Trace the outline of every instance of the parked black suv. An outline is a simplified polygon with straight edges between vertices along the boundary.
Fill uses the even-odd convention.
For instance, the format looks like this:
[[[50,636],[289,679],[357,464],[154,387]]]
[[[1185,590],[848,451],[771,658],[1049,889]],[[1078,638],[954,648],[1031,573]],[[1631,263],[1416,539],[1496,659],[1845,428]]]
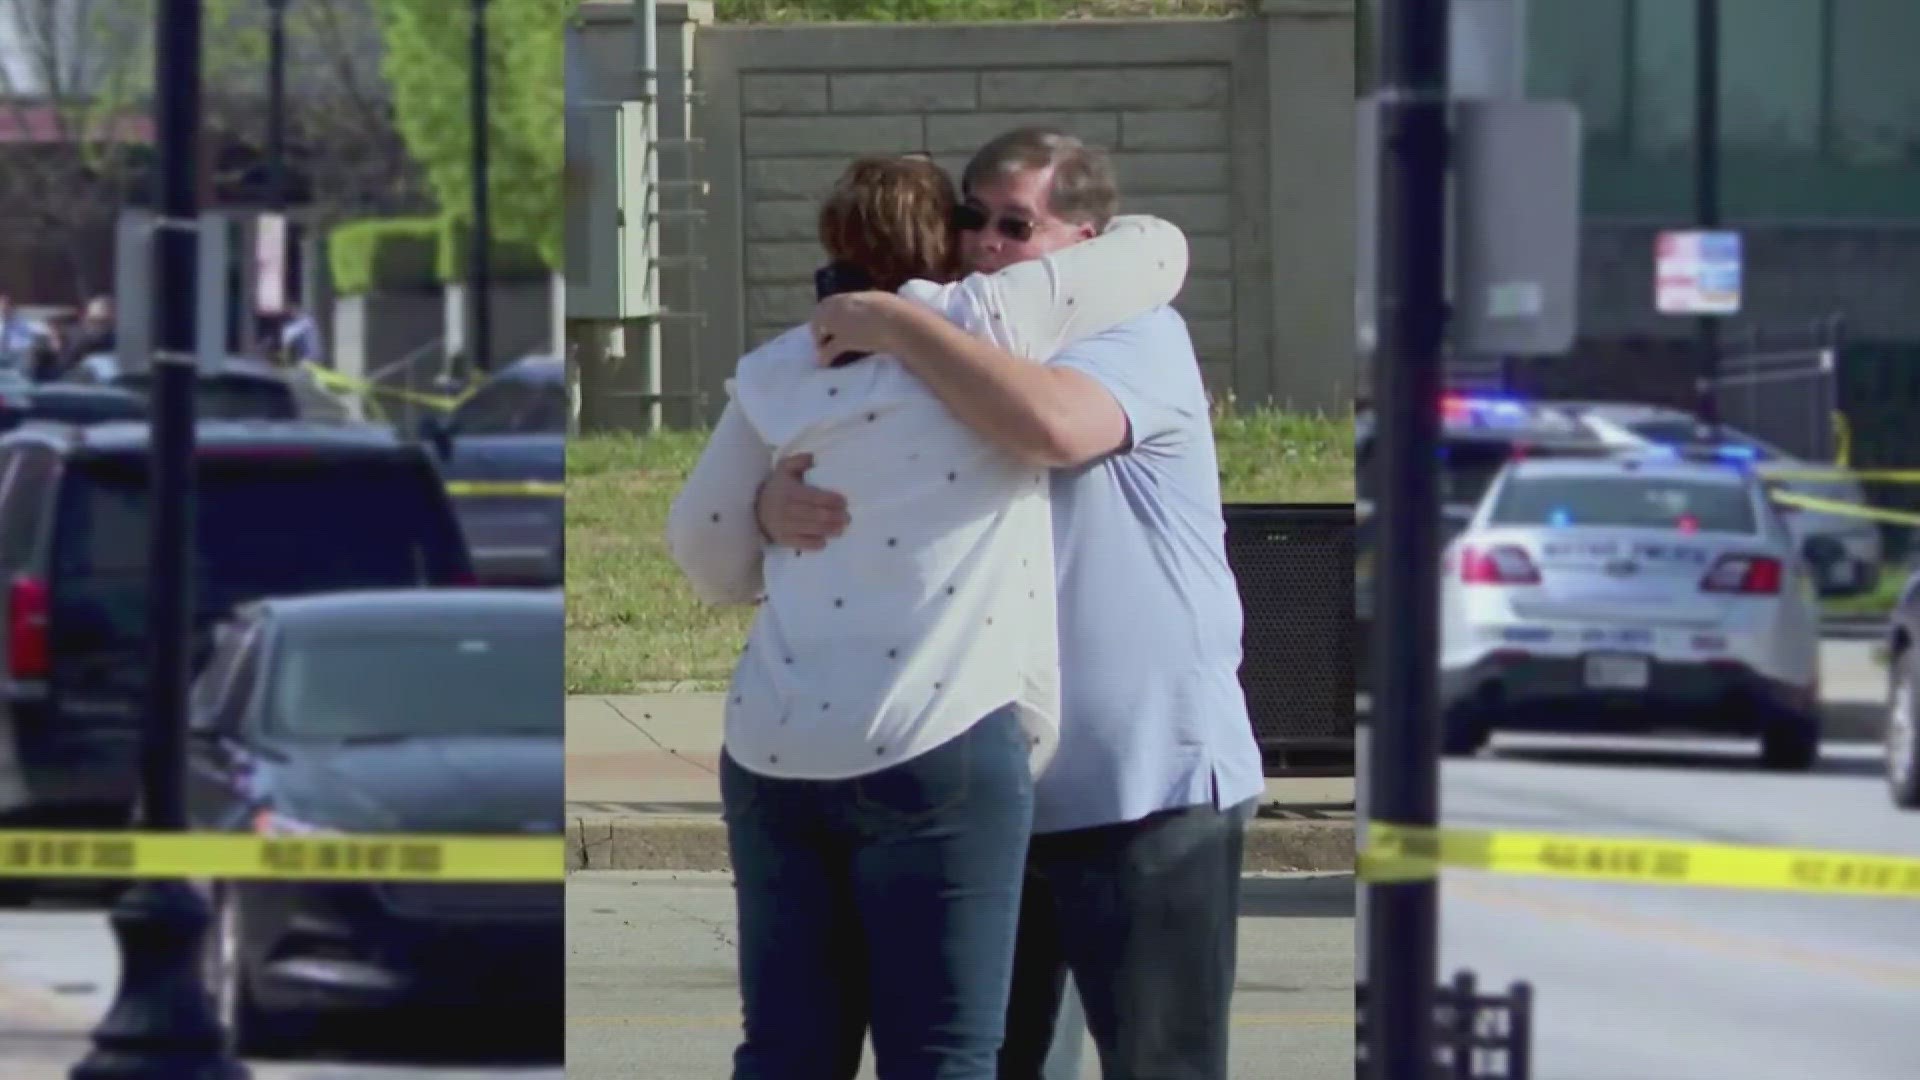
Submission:
[[[113,421],[141,420],[147,416],[149,409],[146,397],[117,387],[56,383],[39,383],[0,387],[0,432],[10,431],[24,424],[41,421],[69,424],[94,424]]]
[[[286,370],[268,362],[242,357],[228,357],[213,364],[196,367],[195,399],[196,416],[209,420],[293,420],[302,418],[299,396]],[[152,369],[124,366],[113,354],[98,354],[87,359],[67,376],[68,383],[109,386],[140,395],[143,399],[152,392]]]
[[[115,827],[125,822],[135,794],[138,733],[143,709],[147,593],[149,428],[142,422],[90,426],[28,425],[0,437],[0,569],[6,590],[0,705],[0,788],[0,823],[16,827]],[[297,423],[209,421],[199,425],[196,503],[195,627],[204,635],[237,604],[263,597],[354,589],[468,585],[473,581],[471,560],[439,474],[425,451],[383,429]],[[207,641],[195,641],[195,667],[204,660]]]

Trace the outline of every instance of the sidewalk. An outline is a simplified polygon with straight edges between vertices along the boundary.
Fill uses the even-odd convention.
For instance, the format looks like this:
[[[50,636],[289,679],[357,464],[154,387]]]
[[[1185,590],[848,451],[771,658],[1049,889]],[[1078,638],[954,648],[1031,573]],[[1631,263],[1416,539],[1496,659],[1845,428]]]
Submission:
[[[569,870],[728,870],[729,866],[720,814],[717,768],[722,729],[721,693],[665,693],[642,695],[569,697],[566,708],[566,744]],[[1351,871],[1354,864],[1354,784],[1351,778],[1268,780],[1265,806],[1247,836],[1247,871]]]

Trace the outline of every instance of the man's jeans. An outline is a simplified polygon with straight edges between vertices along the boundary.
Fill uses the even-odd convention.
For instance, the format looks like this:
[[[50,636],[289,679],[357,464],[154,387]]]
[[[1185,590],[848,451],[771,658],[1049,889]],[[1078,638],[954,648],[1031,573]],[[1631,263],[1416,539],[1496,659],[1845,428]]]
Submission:
[[[1107,1080],[1227,1080],[1228,1027],[1236,963],[1238,899],[1246,825],[1252,801],[1222,810],[1206,805],[1157,814],[1138,822],[1037,836],[1031,844],[1012,994],[998,1080],[1043,1080],[1065,982],[1071,971]]]
[[[969,732],[912,760],[847,781],[785,780],[756,776],[723,755],[721,785],[737,892],[740,978],[746,1038],[735,1053],[733,1080],[850,1080],[857,1074],[863,1036],[870,1028],[880,1080],[992,1080],[1004,1029],[1033,799],[1027,739],[1010,706],[988,716]]]

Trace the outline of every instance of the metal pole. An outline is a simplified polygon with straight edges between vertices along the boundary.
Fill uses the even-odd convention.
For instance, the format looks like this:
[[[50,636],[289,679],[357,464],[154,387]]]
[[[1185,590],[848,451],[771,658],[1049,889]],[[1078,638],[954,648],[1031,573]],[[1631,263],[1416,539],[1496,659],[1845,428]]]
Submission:
[[[470,120],[472,144],[472,226],[469,251],[470,269],[468,286],[471,326],[470,355],[474,377],[482,377],[491,369],[491,235],[488,191],[489,183],[489,157],[487,111],[487,41],[486,20],[487,0],[471,0],[470,61]]]
[[[269,177],[268,201],[270,208],[277,212],[284,210],[286,203],[285,150],[285,20],[287,0],[267,0],[270,15],[269,30],[268,139]]]
[[[1698,229],[1711,230],[1721,227],[1719,87],[1720,79],[1719,0],[1696,0],[1695,171],[1695,216]],[[1700,369],[1698,412],[1716,439],[1719,435],[1718,385],[1721,363],[1718,317],[1701,315],[1696,321],[1696,337]]]
[[[152,405],[148,627],[147,711],[140,756],[141,824],[150,831],[182,831],[187,827],[184,787],[187,698],[193,618],[194,430],[196,241],[201,113],[201,0],[161,0],[156,6],[156,121],[160,163],[154,313],[158,325]],[[198,888],[184,881],[140,881],[116,905],[111,922],[122,956],[121,980],[113,1006],[93,1033],[93,1049],[72,1071],[73,1080],[231,1080],[248,1074],[230,1053],[201,975],[209,913]]]
[[[1368,763],[1372,820],[1401,826],[1432,827],[1438,823],[1438,569],[1440,506],[1437,469],[1446,324],[1449,0],[1385,0],[1381,23],[1383,113],[1380,187],[1379,338],[1373,366],[1381,496],[1378,502],[1375,639],[1372,652],[1374,724]],[[1436,880],[1369,883],[1367,935],[1369,1060],[1374,1080],[1426,1080],[1433,1075],[1438,932]]]
[[[659,194],[660,110],[657,0],[640,0],[640,29],[643,108],[646,144],[641,148],[644,158],[642,174],[645,240],[645,264],[647,308],[641,315],[638,349],[644,399],[643,432],[658,432],[663,424],[662,327],[659,310],[661,302],[659,268],[661,216]]]

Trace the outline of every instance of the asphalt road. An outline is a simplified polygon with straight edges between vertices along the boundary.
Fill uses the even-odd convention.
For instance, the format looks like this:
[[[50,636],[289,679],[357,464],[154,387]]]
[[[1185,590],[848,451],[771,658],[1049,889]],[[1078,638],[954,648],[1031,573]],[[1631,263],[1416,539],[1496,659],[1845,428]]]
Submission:
[[[1900,1080],[1920,1076],[1920,902],[1696,889],[1651,888],[1449,873],[1442,888],[1442,971],[1465,967],[1497,986],[1522,978],[1536,986],[1535,1075],[1542,1080],[1613,1080],[1622,1076],[1674,1080],[1806,1080],[1811,1077]],[[1610,740],[1501,736],[1488,756],[1443,767],[1443,815],[1450,824],[1467,827],[1660,837],[1920,856],[1920,815],[1893,810],[1880,775],[1881,753],[1873,743],[1829,744],[1812,774],[1780,775],[1758,771],[1750,742]],[[1828,645],[1822,683],[1836,728],[1867,736],[1885,684],[1863,644]]]
[[[612,872],[573,873],[568,882],[568,1080],[669,1080],[726,1075],[739,1026],[730,878],[723,874]],[[1277,1080],[1350,1080],[1353,1074],[1353,882],[1349,875],[1248,877],[1242,921],[1239,981],[1236,995],[1232,1075]],[[1099,1075],[1090,1046],[1084,1076]],[[869,1051],[860,1080],[875,1076]]]
[[[117,986],[119,960],[104,912],[93,906],[42,907],[0,910],[0,1076],[10,1080],[66,1080],[69,1068],[88,1051],[87,1033],[106,1012]],[[249,1063],[254,1080],[561,1080],[565,1073],[559,1062],[527,1063],[524,1056],[510,1065],[487,1064],[484,1051],[464,1055],[481,1061],[460,1061],[458,1046],[450,1053],[443,1049],[434,1058],[386,1059]]]

